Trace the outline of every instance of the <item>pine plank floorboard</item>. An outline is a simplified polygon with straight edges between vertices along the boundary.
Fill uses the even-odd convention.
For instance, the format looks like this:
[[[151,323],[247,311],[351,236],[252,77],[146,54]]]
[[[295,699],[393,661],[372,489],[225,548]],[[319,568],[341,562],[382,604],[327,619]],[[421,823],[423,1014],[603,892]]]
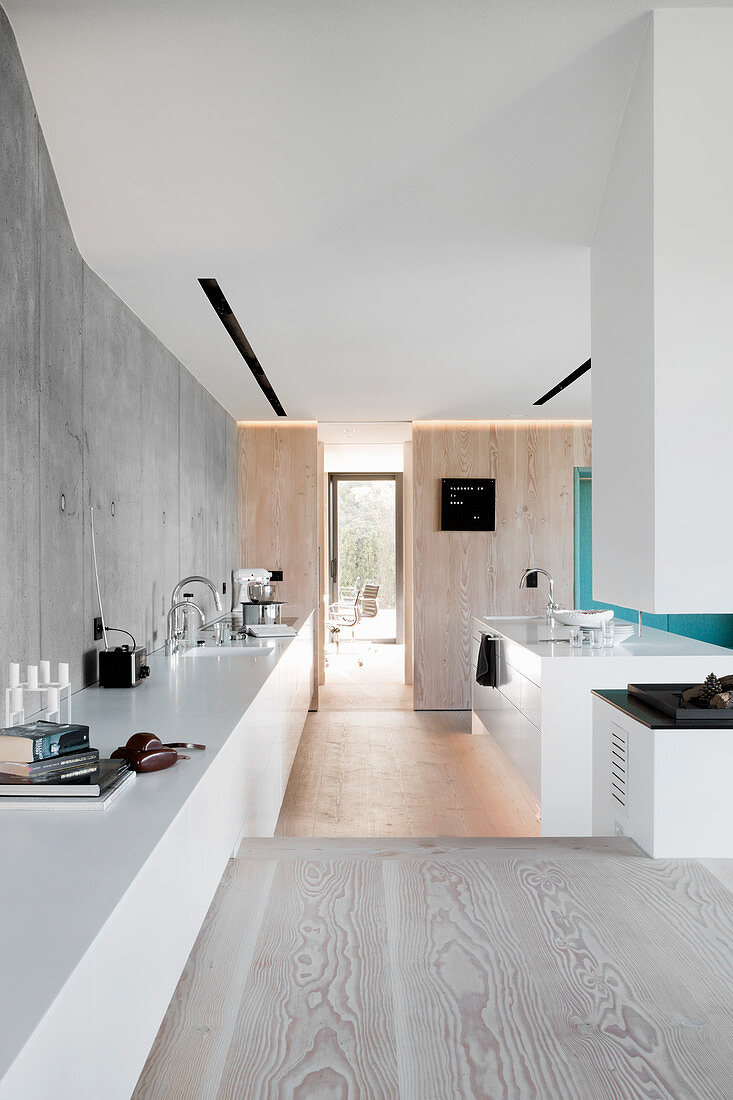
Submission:
[[[151,1055],[139,1080],[134,1095],[137,1100],[181,1100],[185,1097],[214,1097],[231,1045],[232,1035],[241,998],[240,977],[248,970],[267,903],[276,864],[270,860],[230,860],[171,1002]]]
[[[181,1097],[187,1100],[351,1100],[485,1100],[649,1100],[729,1100],[733,1092],[733,893],[699,861],[653,861],[628,841],[609,839],[362,839],[247,838],[228,868],[135,1091],[136,1100]]]
[[[470,715],[460,711],[416,712],[412,709],[412,688],[388,680],[389,668],[358,670],[354,661],[351,679],[337,671],[320,690],[319,712],[309,714],[291,771],[275,836],[359,837],[454,836],[538,836],[540,829],[533,797],[489,738],[470,734]]]

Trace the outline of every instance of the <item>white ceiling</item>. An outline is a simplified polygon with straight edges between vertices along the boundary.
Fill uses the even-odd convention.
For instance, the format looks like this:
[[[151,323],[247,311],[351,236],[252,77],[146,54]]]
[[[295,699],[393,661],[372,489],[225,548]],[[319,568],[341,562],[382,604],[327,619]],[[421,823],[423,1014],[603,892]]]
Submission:
[[[373,422],[339,423],[324,421],[318,421],[318,440],[328,445],[371,445],[390,444],[399,445],[412,439],[412,426],[409,421],[393,422]]]
[[[197,284],[198,276],[217,278],[290,417],[338,421],[505,417],[532,413],[532,402],[589,356],[589,245],[616,132],[638,54],[649,0],[375,0],[360,4],[316,0],[6,0],[79,246],[89,262],[234,416],[245,420],[274,415]],[[542,417],[590,416],[589,376],[542,409]]]

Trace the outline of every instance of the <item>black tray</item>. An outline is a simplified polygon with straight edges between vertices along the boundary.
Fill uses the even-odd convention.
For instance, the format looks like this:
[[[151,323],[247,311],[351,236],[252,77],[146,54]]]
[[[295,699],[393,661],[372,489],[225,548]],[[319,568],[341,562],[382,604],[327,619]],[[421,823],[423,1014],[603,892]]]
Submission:
[[[682,692],[695,685],[688,683],[684,684],[627,684],[628,693],[642,700],[654,709],[672,717],[679,726],[703,727],[730,726],[733,719],[733,709],[704,708],[683,706],[681,700]]]

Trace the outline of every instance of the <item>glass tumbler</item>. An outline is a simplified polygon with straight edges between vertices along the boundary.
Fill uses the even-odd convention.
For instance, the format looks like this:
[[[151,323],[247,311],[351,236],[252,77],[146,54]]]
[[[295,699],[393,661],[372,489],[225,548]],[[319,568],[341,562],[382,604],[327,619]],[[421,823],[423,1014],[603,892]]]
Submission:
[[[582,647],[583,637],[583,631],[581,627],[577,626],[569,626],[569,635],[570,647],[578,649]]]
[[[603,646],[606,648],[610,648],[614,646],[615,640],[615,623],[613,618],[610,619],[606,620],[605,619],[602,625],[602,632]]]

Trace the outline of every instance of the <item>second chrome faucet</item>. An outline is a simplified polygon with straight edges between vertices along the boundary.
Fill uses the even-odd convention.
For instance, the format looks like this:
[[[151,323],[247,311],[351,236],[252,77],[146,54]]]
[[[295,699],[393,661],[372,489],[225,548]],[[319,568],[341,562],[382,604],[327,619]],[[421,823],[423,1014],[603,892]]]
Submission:
[[[169,655],[176,652],[181,640],[185,637],[187,630],[187,616],[190,610],[200,617],[199,627],[203,628],[206,624],[204,615],[200,605],[190,600],[180,600],[185,586],[199,583],[208,586],[211,591],[217,612],[220,616],[222,612],[221,597],[216,587],[211,580],[203,576],[192,575],[184,578],[178,582],[173,591],[167,619],[167,631],[165,647],[165,653]],[[184,619],[181,627],[181,615]]]
[[[549,623],[552,618],[552,612],[557,610],[558,606],[554,599],[554,583],[552,575],[547,571],[543,569],[535,567],[530,567],[524,571],[519,584],[520,589],[527,587],[527,582],[529,577],[534,574],[542,574],[549,580],[549,596],[546,608],[546,615]]]

